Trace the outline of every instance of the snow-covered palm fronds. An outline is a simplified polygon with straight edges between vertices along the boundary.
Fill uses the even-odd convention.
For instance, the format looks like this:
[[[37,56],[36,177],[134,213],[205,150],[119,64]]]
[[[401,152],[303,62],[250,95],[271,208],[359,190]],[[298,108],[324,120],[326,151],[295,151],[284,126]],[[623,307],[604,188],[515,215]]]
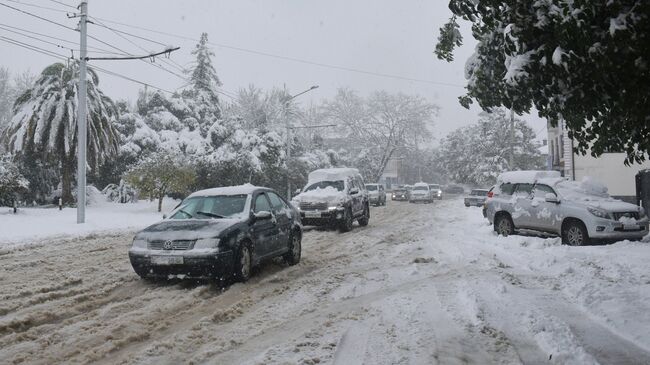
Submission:
[[[34,86],[18,98],[14,106],[14,115],[7,129],[6,136],[10,150],[18,154],[26,149],[41,152],[45,158],[52,154],[58,157],[72,157],[76,154],[77,138],[77,102],[78,68],[76,64],[66,65],[56,63],[46,68],[35,82]],[[98,80],[97,75],[89,69],[87,106],[88,110],[88,149],[89,163],[91,168],[117,152],[118,143],[115,131],[112,126],[117,117],[117,112],[112,101],[97,88]]]

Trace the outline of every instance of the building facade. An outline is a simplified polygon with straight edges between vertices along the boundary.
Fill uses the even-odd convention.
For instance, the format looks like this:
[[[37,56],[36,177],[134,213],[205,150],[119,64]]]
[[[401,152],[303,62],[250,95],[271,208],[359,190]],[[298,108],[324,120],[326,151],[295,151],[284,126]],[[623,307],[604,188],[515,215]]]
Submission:
[[[604,183],[608,188],[611,196],[636,204],[636,189],[635,176],[641,170],[650,169],[650,160],[640,164],[635,164],[628,166],[624,165],[625,153],[605,153],[598,157],[593,157],[588,153],[584,156],[573,152],[574,141],[569,136],[563,122],[554,127],[548,126],[548,145],[549,149],[548,164],[549,169],[559,171],[563,176],[579,181],[586,176],[594,177]]]

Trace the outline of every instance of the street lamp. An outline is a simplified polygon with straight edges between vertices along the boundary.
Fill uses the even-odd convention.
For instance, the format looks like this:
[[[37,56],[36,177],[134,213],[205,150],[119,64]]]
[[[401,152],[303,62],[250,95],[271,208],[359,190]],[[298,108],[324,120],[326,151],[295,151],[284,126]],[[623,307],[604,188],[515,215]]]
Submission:
[[[287,110],[289,102],[299,96],[313,90],[318,88],[318,85],[314,85],[308,89],[295,95],[288,97],[285,101],[283,105],[284,109],[286,129],[286,160],[285,162],[287,166],[287,199],[291,200],[291,188],[289,170],[289,161],[291,152],[290,147],[290,135],[291,127],[289,123],[289,119],[287,114]]]

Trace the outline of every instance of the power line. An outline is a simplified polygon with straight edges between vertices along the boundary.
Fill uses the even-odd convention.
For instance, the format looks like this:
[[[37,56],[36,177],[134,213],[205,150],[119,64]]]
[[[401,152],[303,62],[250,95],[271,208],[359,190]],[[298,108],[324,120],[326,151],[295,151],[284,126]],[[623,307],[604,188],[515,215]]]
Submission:
[[[4,36],[0,36],[0,40],[14,45],[34,51],[52,57],[58,58],[64,60],[68,60],[69,58],[63,55],[35,46],[9,38]]]
[[[39,19],[47,22],[64,28],[70,30],[77,32],[76,31],[75,29],[65,25],[48,19],[40,16],[21,9],[2,3],[0,3],[0,6],[3,6],[14,10],[25,14]]]
[[[8,28],[22,32],[33,34],[55,40],[78,46],[78,42],[71,41],[66,39],[53,36],[37,32],[22,28],[9,25],[8,24],[0,23],[0,28]],[[96,47],[88,46],[88,48],[96,50],[90,52],[97,53],[114,54],[118,54],[117,52],[111,51],[104,49]],[[12,30],[6,29],[8,32]],[[77,51],[79,49],[74,49]],[[21,35],[28,36],[23,34]]]
[[[73,49],[68,47],[66,47],[56,43],[44,40],[40,38],[32,36],[13,30],[0,26],[0,29],[9,32],[20,35],[24,37],[36,40],[45,43],[56,46],[56,47],[68,50],[73,51]]]
[[[363,70],[344,66],[335,65],[292,57],[284,56],[251,49],[212,42],[209,41],[208,44],[219,47],[262,56],[311,65],[320,67],[345,71],[350,72],[363,74],[380,77],[396,79],[407,81],[462,88],[466,86],[456,84],[427,80],[396,75]],[[195,42],[200,41],[194,38],[185,36],[133,25],[102,18],[95,18],[106,22],[159,34]]]
[[[5,0],[3,1],[8,1],[14,3],[21,4],[21,5],[33,7],[42,9],[47,10],[64,13],[68,12],[65,10],[53,8],[26,2],[15,0]]]
[[[50,0],[51,2],[63,5],[71,8],[76,10],[77,8],[76,6],[70,5],[66,3],[60,1],[54,0]]]
[[[95,65],[91,65],[90,68],[97,71],[110,75],[124,79],[129,81],[156,89],[170,94],[174,94],[174,92],[155,86],[146,82],[140,81],[113,71],[105,69],[101,67]]]

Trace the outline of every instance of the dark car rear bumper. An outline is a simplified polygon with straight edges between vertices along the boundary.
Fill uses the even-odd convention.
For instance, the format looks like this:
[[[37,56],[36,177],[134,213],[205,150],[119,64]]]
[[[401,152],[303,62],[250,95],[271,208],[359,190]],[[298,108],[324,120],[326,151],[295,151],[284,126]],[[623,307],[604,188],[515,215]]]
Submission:
[[[161,277],[180,276],[190,278],[215,278],[227,276],[234,271],[234,260],[232,251],[219,253],[203,254],[188,254],[187,252],[175,254],[166,254],[163,256],[179,256],[183,257],[183,264],[164,264],[164,265],[152,263],[152,256],[160,256],[155,253],[149,252],[134,252],[130,251],[129,254],[130,261],[135,272],[142,277]]]

